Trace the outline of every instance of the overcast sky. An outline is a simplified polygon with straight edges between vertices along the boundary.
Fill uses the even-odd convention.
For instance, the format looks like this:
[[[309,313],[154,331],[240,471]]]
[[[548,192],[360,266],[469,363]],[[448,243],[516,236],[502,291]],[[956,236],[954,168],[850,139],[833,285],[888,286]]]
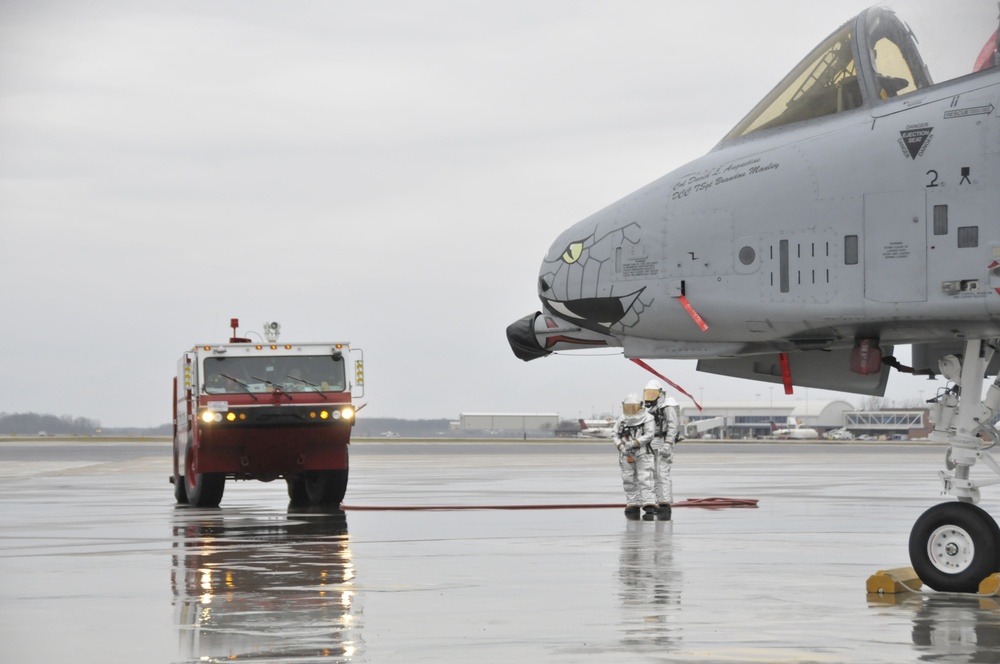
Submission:
[[[239,317],[243,333],[280,320],[285,341],[347,340],[366,351],[368,417],[455,418],[462,412],[556,412],[569,419],[609,411],[650,376],[620,356],[556,356],[524,364],[510,353],[505,326],[539,307],[535,286],[539,264],[550,243],[564,228],[707,151],[815,44],[870,3],[730,0],[701,2],[560,0],[339,2],[331,0],[144,1],[4,0],[0,13],[0,412],[36,412],[96,418],[105,426],[154,426],[171,420],[170,387],[180,353],[190,346],[227,340],[229,318]],[[657,361],[652,365],[703,400],[785,398],[780,386],[697,374],[694,361]],[[893,376],[888,397],[931,396],[936,384]],[[809,390],[814,399],[846,396]]]

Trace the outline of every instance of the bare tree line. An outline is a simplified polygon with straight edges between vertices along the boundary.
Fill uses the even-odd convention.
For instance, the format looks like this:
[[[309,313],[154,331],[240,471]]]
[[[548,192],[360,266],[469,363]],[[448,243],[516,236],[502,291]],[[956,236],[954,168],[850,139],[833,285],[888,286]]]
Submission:
[[[881,397],[873,396],[869,396],[864,398],[857,404],[857,409],[861,411],[902,410],[918,410],[928,408],[927,401],[916,397],[902,400],[892,400]]]
[[[92,435],[100,429],[100,422],[89,418],[31,413],[0,413],[0,434],[17,435],[34,434],[36,435],[40,433],[66,435]]]

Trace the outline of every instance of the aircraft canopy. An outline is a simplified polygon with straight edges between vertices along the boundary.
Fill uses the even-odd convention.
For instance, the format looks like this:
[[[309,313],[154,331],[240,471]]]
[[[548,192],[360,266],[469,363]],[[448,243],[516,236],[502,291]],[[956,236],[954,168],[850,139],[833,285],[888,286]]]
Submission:
[[[787,75],[723,140],[730,140],[761,130],[812,119],[879,103],[966,76],[974,75],[998,66],[998,29],[1000,18],[997,0],[966,0],[945,4],[934,0],[898,0],[873,6],[842,26],[818,46]]]

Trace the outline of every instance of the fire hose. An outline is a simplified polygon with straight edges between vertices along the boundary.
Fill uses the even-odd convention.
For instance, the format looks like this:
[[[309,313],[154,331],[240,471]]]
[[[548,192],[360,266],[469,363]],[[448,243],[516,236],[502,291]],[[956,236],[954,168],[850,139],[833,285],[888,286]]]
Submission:
[[[362,505],[351,505],[341,504],[340,509],[346,511],[447,511],[470,510],[551,510],[624,508],[625,504],[613,503],[594,503],[590,504],[539,504],[477,505],[408,505],[398,506]],[[757,508],[758,499],[712,497],[689,499],[671,504],[675,508],[686,507],[696,507],[708,509],[739,508]]]

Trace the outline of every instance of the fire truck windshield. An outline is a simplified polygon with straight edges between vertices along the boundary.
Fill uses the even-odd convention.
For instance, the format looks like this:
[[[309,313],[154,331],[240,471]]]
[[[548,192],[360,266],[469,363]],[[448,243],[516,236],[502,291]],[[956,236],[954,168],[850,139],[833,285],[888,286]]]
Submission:
[[[303,392],[343,392],[346,388],[344,358],[335,358],[329,355],[311,356],[295,355],[290,356],[238,357],[206,357],[203,364],[203,391],[209,394],[270,392],[274,388],[288,393]]]

